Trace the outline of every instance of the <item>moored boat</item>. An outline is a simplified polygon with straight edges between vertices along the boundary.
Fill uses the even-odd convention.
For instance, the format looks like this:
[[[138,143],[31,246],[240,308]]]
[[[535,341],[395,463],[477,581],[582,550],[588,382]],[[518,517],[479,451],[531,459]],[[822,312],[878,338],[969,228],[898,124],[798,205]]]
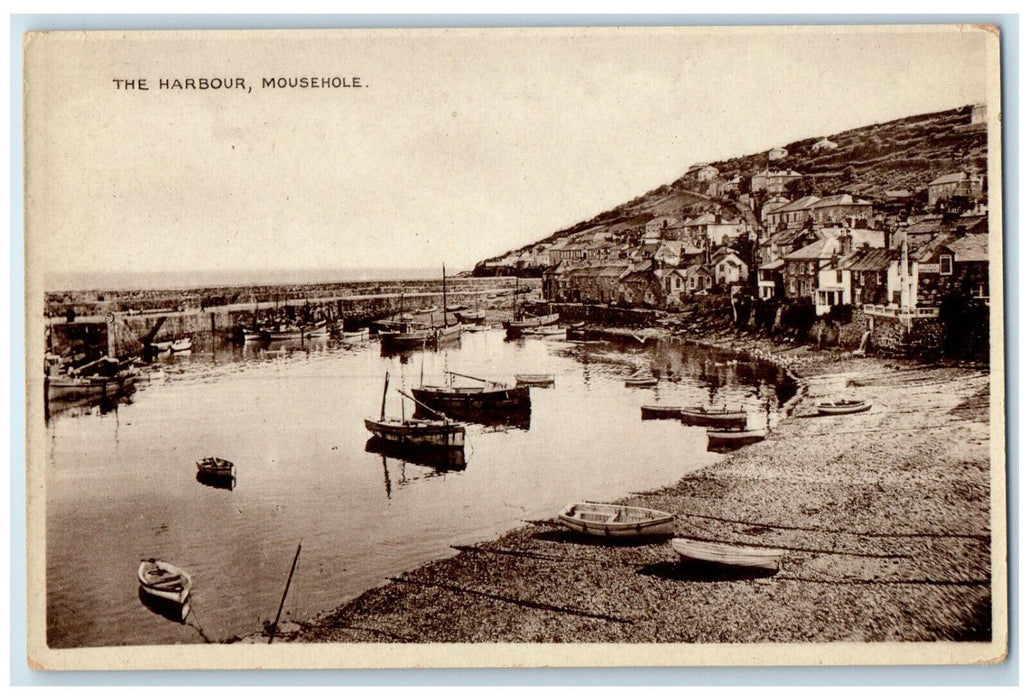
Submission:
[[[726,408],[716,409],[705,407],[683,407],[680,412],[680,418],[685,425],[715,428],[734,429],[741,429],[746,426],[747,418],[747,413],[741,409],[737,410],[730,410]]]
[[[297,339],[301,339],[303,335],[303,330],[294,324],[286,323],[279,323],[262,329],[262,338],[271,341]]]
[[[643,420],[660,419],[680,419],[681,407],[677,406],[655,405],[643,405],[641,408],[641,417]]]
[[[208,456],[195,461],[198,472],[210,476],[229,478],[235,477],[235,467],[233,462],[218,457]]]
[[[411,390],[414,397],[423,405],[431,409],[462,418],[472,417],[480,413],[487,413],[493,411],[508,411],[529,410],[531,406],[529,387],[505,384],[453,372],[448,372],[451,382],[444,386],[425,385]],[[482,382],[476,386],[454,386],[452,382],[455,376]]]
[[[866,400],[852,400],[843,399],[830,402],[822,402],[817,404],[817,409],[820,415],[841,415],[857,413],[867,411],[871,408],[871,403]]]
[[[554,374],[514,374],[516,385],[521,385],[541,387],[553,386],[555,382],[555,378]]]
[[[173,340],[170,345],[170,351],[173,353],[182,353],[191,352],[192,348],[192,339],[188,337]]]
[[[375,439],[399,448],[420,448],[440,450],[463,449],[465,437],[465,427],[460,423],[451,420],[444,414],[428,408],[438,417],[434,419],[400,418],[386,418],[385,413],[386,399],[388,391],[389,373],[385,377],[381,411],[379,419],[364,419],[365,426]],[[410,398],[416,403],[420,403],[416,398],[410,397],[404,392],[398,390],[402,397]]]
[[[323,320],[302,328],[302,336],[310,338],[316,338],[327,337],[329,333],[327,322]]]
[[[151,596],[179,604],[184,604],[190,594],[192,582],[190,575],[182,569],[172,564],[158,559],[151,558],[140,562],[137,574],[138,580],[143,591]]]
[[[569,504],[558,513],[558,519],[561,524],[574,531],[594,536],[616,538],[669,535],[673,533],[674,525],[674,516],[666,512],[646,508],[603,503],[582,502]]]
[[[547,315],[536,316],[526,315],[519,319],[504,322],[504,326],[507,330],[523,332],[527,329],[536,328],[549,325],[557,322],[560,317],[558,313],[545,314]]]
[[[241,327],[240,331],[242,336],[243,342],[245,343],[258,342],[261,338],[261,332],[259,328],[245,327]]]
[[[711,542],[686,538],[675,538],[670,541],[672,547],[682,560],[727,567],[750,569],[761,569],[775,572],[779,570],[785,552],[781,550]]]
[[[480,324],[485,320],[486,314],[485,310],[467,311],[460,311],[456,310],[452,310],[456,313],[458,319],[464,324]]]
[[[340,331],[340,339],[346,342],[354,342],[366,339],[370,336],[369,329],[365,328],[354,331]]]
[[[767,434],[765,428],[749,430],[745,429],[725,430],[708,428],[707,433],[709,448],[724,448],[733,449],[764,440]]]
[[[658,379],[652,375],[642,373],[638,373],[626,379],[624,383],[626,387],[648,387],[658,385]]]
[[[549,325],[523,329],[521,332],[522,335],[528,337],[547,337],[566,336],[566,329],[557,326]]]

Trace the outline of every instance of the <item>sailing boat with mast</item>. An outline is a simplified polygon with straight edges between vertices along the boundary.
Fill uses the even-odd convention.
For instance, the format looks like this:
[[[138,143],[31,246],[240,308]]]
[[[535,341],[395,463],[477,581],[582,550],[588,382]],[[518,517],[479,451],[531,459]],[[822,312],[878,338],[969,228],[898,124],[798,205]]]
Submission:
[[[404,318],[403,308],[404,296],[401,291],[400,302],[400,311],[398,319],[383,323],[379,323],[379,336],[383,349],[401,349],[422,348],[433,336],[433,330],[425,323],[408,320]]]
[[[441,344],[455,341],[460,339],[462,328],[461,322],[449,324],[447,318],[448,311],[446,277],[445,265],[443,265],[443,325],[434,329],[434,338],[437,346]]]
[[[523,330],[549,325],[555,323],[559,320],[559,313],[551,313],[539,316],[526,313],[522,305],[518,304],[518,296],[521,291],[516,280],[516,287],[513,293],[512,308],[512,319],[503,323],[509,338],[519,337]]]
[[[405,418],[401,401],[401,418],[386,418],[385,409],[390,374],[386,372],[381,410],[379,419],[365,419],[365,425],[373,437],[385,444],[398,448],[421,450],[464,450],[465,428],[463,424],[451,420],[444,414],[424,404],[401,390],[397,390],[401,395],[438,417],[430,419]]]

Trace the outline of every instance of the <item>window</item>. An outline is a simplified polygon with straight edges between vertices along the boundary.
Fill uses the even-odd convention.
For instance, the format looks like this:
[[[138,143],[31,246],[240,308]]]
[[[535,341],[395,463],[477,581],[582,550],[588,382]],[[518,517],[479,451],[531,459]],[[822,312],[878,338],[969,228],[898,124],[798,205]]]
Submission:
[[[952,275],[952,257],[949,255],[941,255],[939,263],[940,273],[942,275]]]
[[[836,281],[839,285],[843,283],[843,271],[841,270],[837,270],[836,273]]]

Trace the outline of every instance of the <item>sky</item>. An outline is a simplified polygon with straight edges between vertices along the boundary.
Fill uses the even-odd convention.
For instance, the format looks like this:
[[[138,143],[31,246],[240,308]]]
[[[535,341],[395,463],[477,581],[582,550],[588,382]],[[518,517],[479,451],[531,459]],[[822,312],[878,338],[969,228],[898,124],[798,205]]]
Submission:
[[[57,33],[32,39],[26,49],[27,264],[48,275],[90,271],[133,272],[446,266],[455,271],[544,237],[678,178],[691,164],[757,152],[801,138],[821,136],[868,124],[986,101],[988,71],[997,48],[984,31],[907,27],[851,28],[645,28],[581,30],[357,30],[326,32]],[[262,79],[301,76],[358,78],[362,87],[332,89],[262,88]],[[202,77],[244,82],[247,89],[196,90],[160,89],[159,81]],[[147,79],[148,91],[119,89],[116,79]]]

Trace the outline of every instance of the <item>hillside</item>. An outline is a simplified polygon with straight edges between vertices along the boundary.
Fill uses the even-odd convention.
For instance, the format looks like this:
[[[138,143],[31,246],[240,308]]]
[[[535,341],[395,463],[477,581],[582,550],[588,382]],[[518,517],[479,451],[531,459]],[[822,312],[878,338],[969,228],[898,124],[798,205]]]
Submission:
[[[804,175],[803,190],[818,195],[849,193],[876,201],[885,191],[906,189],[924,202],[926,185],[940,175],[961,170],[986,173],[986,130],[969,127],[972,109],[970,105],[952,110],[913,116],[827,135],[819,135],[787,144],[769,144],[769,148],[780,145],[788,151],[788,156],[770,163],[774,170],[794,170]],[[688,218],[710,211],[736,208],[727,200],[718,200],[701,193],[692,174],[685,173],[682,177],[588,220],[560,230],[520,248],[481,262],[475,267],[519,253],[541,243],[549,243],[573,234],[602,231],[616,235],[641,228],[649,220],[656,218]],[[767,151],[710,163],[719,170],[719,180],[728,180],[738,176],[749,182],[749,177],[769,166]],[[814,146],[824,138],[835,143],[835,149],[821,150]]]

